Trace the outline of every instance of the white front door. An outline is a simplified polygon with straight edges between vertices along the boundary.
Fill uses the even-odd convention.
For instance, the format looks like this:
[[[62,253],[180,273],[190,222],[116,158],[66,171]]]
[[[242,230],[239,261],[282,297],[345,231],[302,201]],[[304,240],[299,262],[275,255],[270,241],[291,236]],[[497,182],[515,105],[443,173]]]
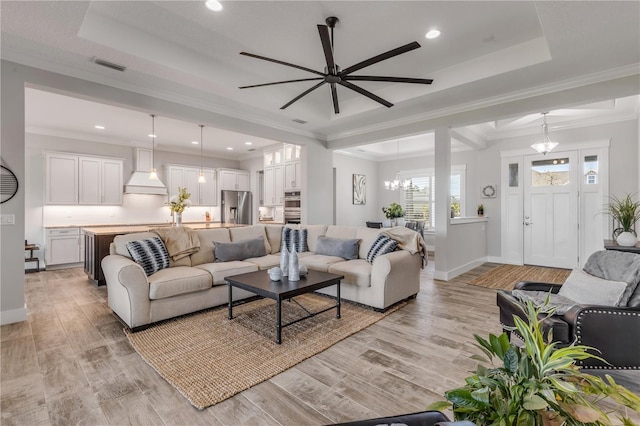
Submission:
[[[577,179],[578,164],[576,151],[563,153],[525,156],[524,165],[524,263],[527,264],[554,267],[571,268],[578,266],[578,184]]]

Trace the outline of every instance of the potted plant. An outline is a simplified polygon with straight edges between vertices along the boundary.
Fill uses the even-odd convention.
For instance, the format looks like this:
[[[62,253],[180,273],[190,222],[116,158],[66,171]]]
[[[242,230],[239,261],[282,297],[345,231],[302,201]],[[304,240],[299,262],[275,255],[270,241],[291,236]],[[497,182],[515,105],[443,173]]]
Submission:
[[[178,194],[171,197],[169,201],[169,207],[172,213],[174,220],[175,226],[182,226],[182,214],[186,208],[192,205],[190,198],[191,194],[187,192],[187,189],[179,186],[178,190]]]
[[[490,334],[488,340],[475,335],[476,345],[485,356],[473,355],[473,359],[492,364],[488,366],[479,365],[473,374],[465,379],[466,384],[462,387],[445,392],[446,401],[433,403],[428,409],[441,410],[452,407],[455,420],[467,420],[479,425],[503,425],[508,426],[531,425],[559,426],[564,425],[611,425],[610,417],[597,405],[600,400],[608,397],[619,404],[640,412],[640,397],[619,385],[609,376],[605,379],[580,372],[575,362],[579,360],[598,357],[589,352],[595,349],[580,345],[561,347],[547,341],[549,335],[545,336],[539,319],[554,312],[546,306],[537,310],[532,302],[527,302],[523,308],[528,322],[514,316],[517,332],[523,337],[524,348],[511,343],[506,333],[499,336]],[[619,413],[625,425],[633,423]]]
[[[637,242],[637,236],[635,230],[635,224],[640,218],[640,202],[634,201],[629,193],[623,198],[618,198],[611,195],[606,211],[614,220],[618,227],[613,230],[613,237],[620,246],[634,246]]]
[[[405,212],[400,204],[394,202],[388,207],[382,207],[382,210],[386,218],[391,220],[394,226],[397,219],[405,216]]]
[[[477,210],[477,215],[480,216],[484,216],[484,208],[483,204],[479,204]]]

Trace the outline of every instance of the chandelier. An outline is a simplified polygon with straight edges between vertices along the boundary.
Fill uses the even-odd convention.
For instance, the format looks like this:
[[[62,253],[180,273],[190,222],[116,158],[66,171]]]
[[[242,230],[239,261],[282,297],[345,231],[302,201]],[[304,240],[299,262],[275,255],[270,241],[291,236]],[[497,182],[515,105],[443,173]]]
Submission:
[[[406,190],[410,187],[411,183],[410,179],[406,179],[402,180],[400,178],[400,172],[396,171],[395,179],[392,181],[384,181],[385,189],[394,191],[399,189]],[[399,140],[397,140],[397,157],[399,160]]]
[[[542,135],[542,139],[541,141],[531,145],[531,147],[541,154],[545,155],[557,146],[559,144],[556,142],[552,142],[548,134],[548,126],[546,121],[546,117],[547,111],[543,113]]]

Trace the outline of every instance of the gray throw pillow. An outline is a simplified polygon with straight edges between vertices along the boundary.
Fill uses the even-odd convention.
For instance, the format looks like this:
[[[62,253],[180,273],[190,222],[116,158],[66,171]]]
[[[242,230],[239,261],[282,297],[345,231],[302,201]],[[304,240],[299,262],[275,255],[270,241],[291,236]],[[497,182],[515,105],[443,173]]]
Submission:
[[[358,248],[360,239],[344,239],[325,237],[318,237],[316,245],[316,254],[340,257],[347,260],[358,259]]]
[[[620,306],[624,294],[627,286],[626,282],[608,280],[591,275],[581,269],[575,268],[571,273],[559,290],[558,294],[574,301],[579,304],[584,304],[608,306]]]
[[[229,243],[213,242],[214,246],[214,255],[217,262],[235,261],[264,256],[266,255],[266,251],[263,237],[257,237],[259,238],[238,241]]]

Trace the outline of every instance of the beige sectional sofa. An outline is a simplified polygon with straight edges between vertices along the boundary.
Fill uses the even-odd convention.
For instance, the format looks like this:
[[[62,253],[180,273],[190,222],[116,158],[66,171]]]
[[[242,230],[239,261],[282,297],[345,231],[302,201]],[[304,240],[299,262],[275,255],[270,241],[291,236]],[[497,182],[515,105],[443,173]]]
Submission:
[[[101,261],[108,288],[108,305],[120,319],[132,329],[142,328],[155,322],[228,303],[228,290],[224,277],[259,270],[265,270],[279,265],[282,229],[283,225],[254,225],[243,227],[208,229],[195,230],[200,242],[200,250],[176,262],[171,261],[169,267],[147,276],[141,266],[133,261],[125,244],[129,242],[159,236],[153,232],[132,233],[116,237],[110,248],[110,254]],[[300,262],[310,269],[345,275],[341,287],[341,298],[383,310],[396,303],[417,294],[419,290],[419,275],[423,260],[421,254],[400,250],[379,256],[371,263],[365,260],[370,248],[382,230],[362,227],[315,225],[291,226],[307,229],[308,251],[299,254]],[[266,256],[222,262],[216,261],[214,242],[227,243],[263,237]],[[360,239],[358,259],[346,260],[340,257],[315,253],[318,237]],[[253,294],[237,288],[233,290],[233,301],[255,296]],[[320,292],[335,296],[335,287],[330,287]]]

